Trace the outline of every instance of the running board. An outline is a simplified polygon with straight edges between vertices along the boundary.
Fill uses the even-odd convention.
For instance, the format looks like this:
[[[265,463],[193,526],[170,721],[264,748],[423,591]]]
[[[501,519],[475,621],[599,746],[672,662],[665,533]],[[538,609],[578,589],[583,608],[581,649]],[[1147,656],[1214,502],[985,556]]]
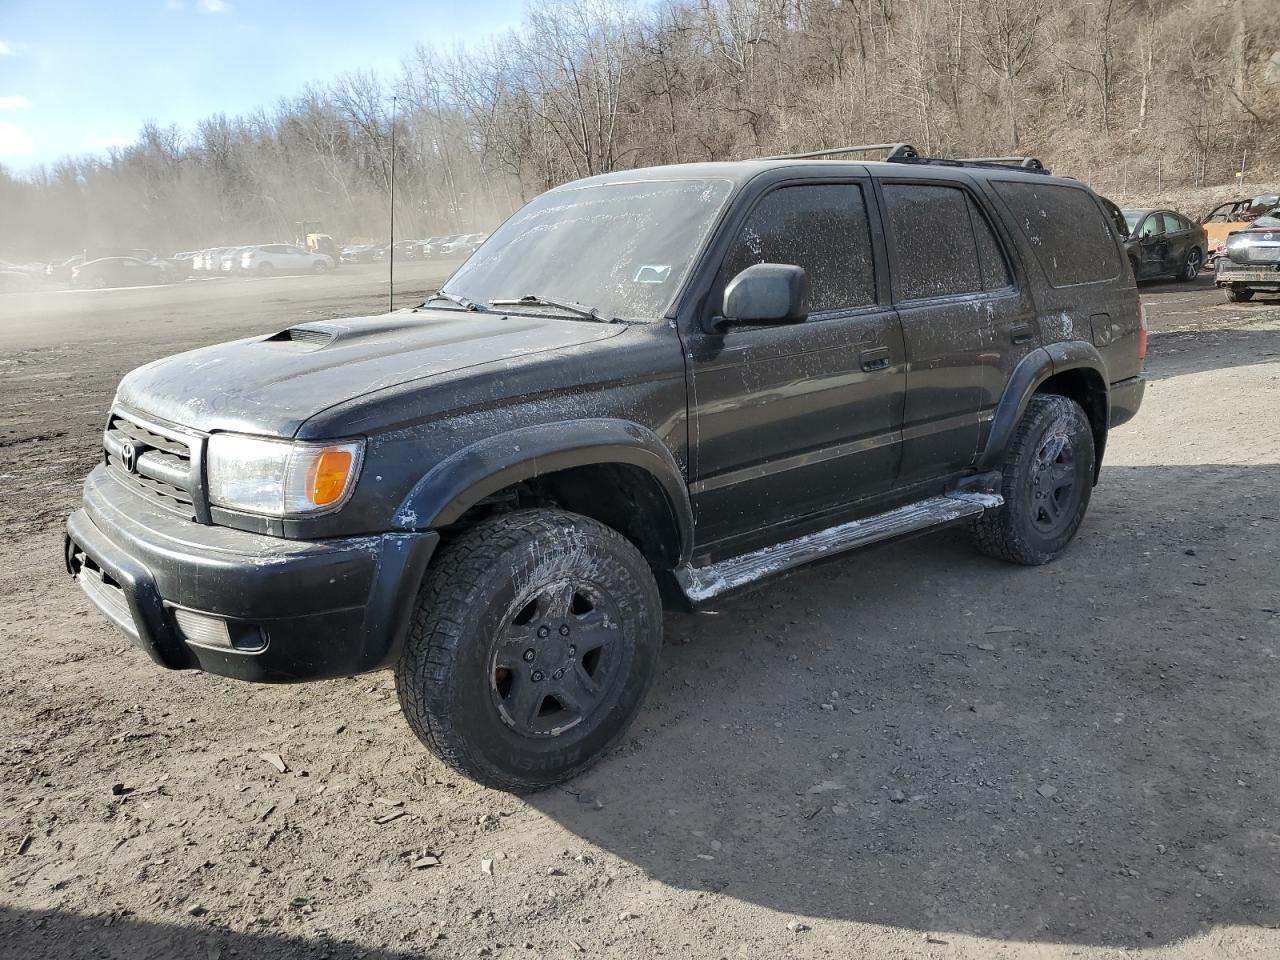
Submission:
[[[855,520],[703,567],[681,566],[674,571],[675,577],[688,600],[695,606],[769,576],[788,571],[817,559],[978,515],[1001,506],[1004,501],[999,494],[964,491],[923,500],[859,520]]]

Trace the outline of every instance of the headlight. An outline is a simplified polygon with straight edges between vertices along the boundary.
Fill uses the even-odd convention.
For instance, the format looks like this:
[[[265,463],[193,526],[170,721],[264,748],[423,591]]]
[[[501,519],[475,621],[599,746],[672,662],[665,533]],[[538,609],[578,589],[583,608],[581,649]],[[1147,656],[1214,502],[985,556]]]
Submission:
[[[210,437],[206,459],[209,497],[212,504],[241,511],[278,516],[298,516],[331,511],[341,506],[350,494],[359,472],[364,449],[364,440],[329,443],[293,442],[218,432]]]

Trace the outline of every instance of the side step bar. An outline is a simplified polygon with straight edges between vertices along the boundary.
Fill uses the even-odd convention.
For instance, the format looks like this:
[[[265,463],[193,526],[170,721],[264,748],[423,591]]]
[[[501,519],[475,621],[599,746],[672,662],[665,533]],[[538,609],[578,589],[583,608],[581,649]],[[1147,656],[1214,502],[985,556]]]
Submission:
[[[964,491],[927,499],[859,520],[855,520],[703,567],[680,566],[673,573],[688,600],[695,606],[769,576],[788,571],[820,558],[982,514],[986,510],[999,508],[1004,502],[1001,496],[993,493]]]

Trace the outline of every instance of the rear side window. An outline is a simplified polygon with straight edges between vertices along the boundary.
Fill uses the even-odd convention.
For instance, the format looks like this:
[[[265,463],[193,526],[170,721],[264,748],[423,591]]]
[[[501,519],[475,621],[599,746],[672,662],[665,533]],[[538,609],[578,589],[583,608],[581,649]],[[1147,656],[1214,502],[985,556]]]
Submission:
[[[742,270],[758,263],[776,263],[800,266],[806,271],[810,287],[810,308],[813,313],[864,306],[875,302],[875,285],[871,238],[862,188],[856,184],[815,184],[781,187],[768,194],[753,209],[726,258],[722,276],[726,283]]]
[[[1009,207],[1051,284],[1055,287],[1104,282],[1116,278],[1120,272],[1120,262],[1112,232],[1092,196],[1084,189],[1049,183],[1042,184],[1019,181],[994,181],[993,185]]]
[[[893,238],[895,257],[893,264],[895,287],[899,300],[911,300],[979,292],[985,288],[967,195],[961,188],[951,186],[889,183],[883,187],[889,230]]]
[[[984,286],[988,290],[1002,289],[1011,285],[1012,283],[1004,253],[989,223],[971,196],[968,196],[968,206],[978,250]]]
[[[1180,232],[1187,229],[1187,225],[1176,215],[1169,213],[1163,213],[1164,228],[1166,233],[1173,233]]]

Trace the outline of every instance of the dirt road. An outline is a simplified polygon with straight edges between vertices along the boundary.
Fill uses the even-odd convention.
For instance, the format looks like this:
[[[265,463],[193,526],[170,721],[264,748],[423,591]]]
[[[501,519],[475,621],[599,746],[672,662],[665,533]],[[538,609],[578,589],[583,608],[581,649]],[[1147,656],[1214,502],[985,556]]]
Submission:
[[[460,780],[422,751],[399,716],[388,674],[296,687],[257,687],[197,674],[161,672],[102,621],[61,571],[61,525],[97,452],[102,419],[119,376],[138,363],[190,346],[279,328],[291,320],[380,310],[377,274],[0,299],[0,746],[0,957],[171,957],[645,957],[1104,958],[1132,949],[1157,958],[1280,956],[1280,759],[1280,659],[1280,302],[1227,305],[1206,280],[1145,291],[1153,331],[1147,400],[1139,419],[1115,432],[1084,530],[1064,558],[1047,568],[1015,568],[977,556],[955,530],[838,559],[694,617],[669,616],[662,674],[626,742],[597,768],[565,788],[521,801]],[[430,287],[428,269],[404,281]],[[260,757],[280,754],[286,773]]]

